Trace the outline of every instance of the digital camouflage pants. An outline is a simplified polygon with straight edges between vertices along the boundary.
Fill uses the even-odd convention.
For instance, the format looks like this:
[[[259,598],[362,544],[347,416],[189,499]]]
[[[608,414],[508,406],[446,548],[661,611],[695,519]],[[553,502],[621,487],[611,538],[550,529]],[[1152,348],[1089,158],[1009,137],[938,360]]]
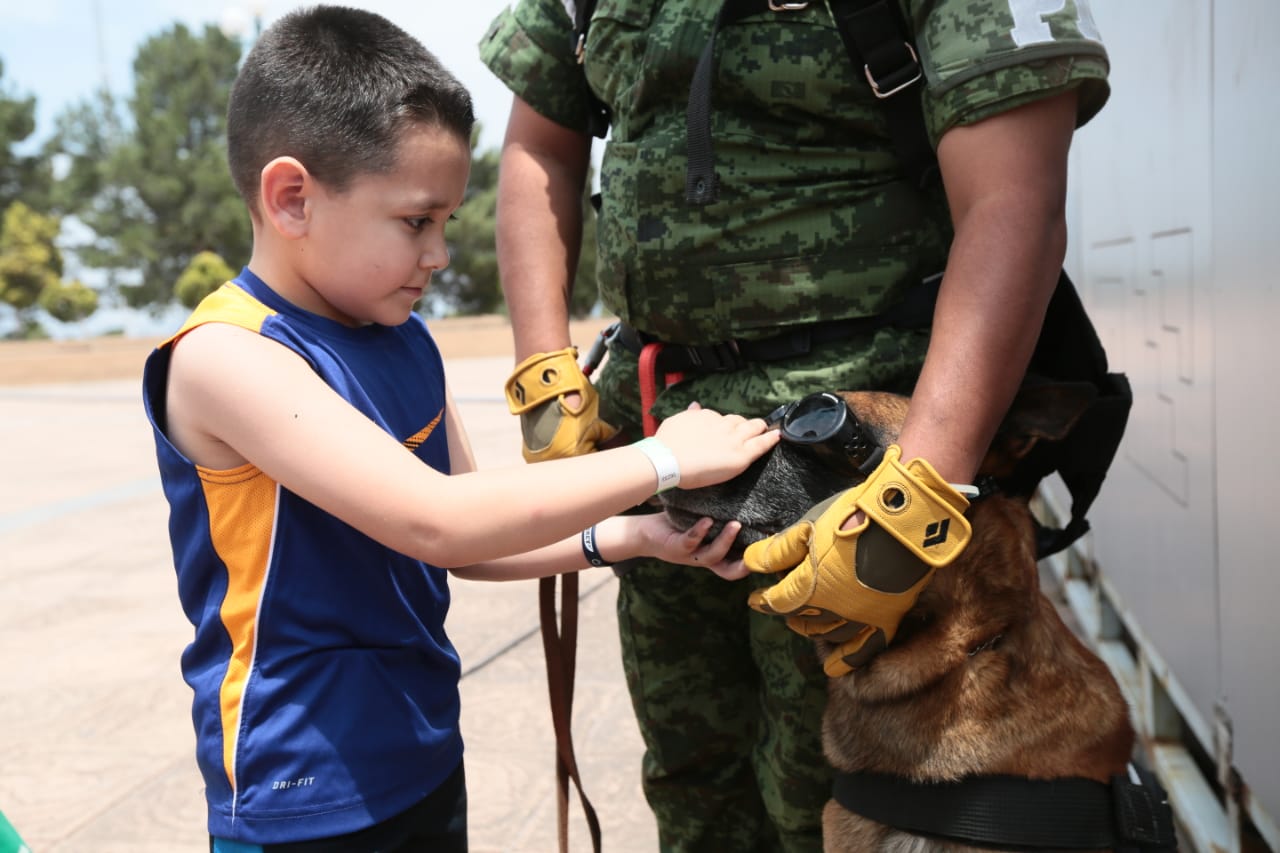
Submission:
[[[755,576],[729,583],[708,572],[652,561],[633,561],[618,567],[620,586],[617,608],[624,667],[635,713],[646,748],[643,766],[644,791],[658,823],[662,851],[733,853],[740,851],[821,851],[821,810],[830,794],[831,774],[821,754],[821,719],[826,697],[826,680],[811,642],[787,629],[782,619],[752,612],[745,603],[750,590],[774,583],[776,578]],[[909,393],[923,359],[928,333],[884,329],[867,337],[826,345],[807,355],[784,361],[754,364],[737,371],[693,377],[662,392],[653,410],[660,419],[679,411],[693,401],[720,411],[761,417],[780,404],[819,390],[885,389]],[[597,378],[605,420],[623,428],[630,441],[641,436],[637,355],[615,346]]]

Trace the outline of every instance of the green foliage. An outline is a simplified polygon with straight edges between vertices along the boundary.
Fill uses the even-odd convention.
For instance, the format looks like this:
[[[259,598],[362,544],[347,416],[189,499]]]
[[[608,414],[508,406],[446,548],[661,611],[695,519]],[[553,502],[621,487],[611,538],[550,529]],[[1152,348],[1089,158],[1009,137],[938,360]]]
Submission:
[[[30,137],[35,128],[36,99],[30,96],[22,97],[9,93],[4,82],[4,64],[0,59],[0,211],[7,209],[13,202],[21,198],[31,207],[40,210],[48,210],[48,195],[51,184],[51,170],[47,158],[37,155],[20,155],[13,150],[14,146]]]
[[[472,139],[472,166],[465,199],[447,230],[450,253],[450,267],[433,275],[432,291],[435,298],[443,302],[452,313],[467,314],[495,313],[501,310],[504,303],[498,275],[496,254],[493,237],[496,206],[498,153],[491,151],[477,155],[475,149],[479,139],[478,128]]]
[[[49,284],[40,292],[38,303],[49,315],[63,322],[74,322],[85,318],[96,312],[98,305],[98,295],[96,291],[77,280],[67,282],[56,280]]]
[[[13,149],[35,130],[35,99],[8,93],[0,64],[0,212],[20,197],[25,206],[8,214],[18,220],[0,244],[0,300],[20,310],[20,322],[34,331],[40,328],[29,313],[41,305],[57,318],[82,318],[96,306],[96,292],[77,282],[62,283],[62,259],[54,244],[58,219],[33,220],[36,212],[74,218],[84,225],[89,238],[70,248],[81,265],[105,271],[108,293],[117,290],[135,307],[163,305],[177,299],[188,306],[234,274],[224,258],[237,263],[251,256],[250,218],[230,179],[226,163],[225,112],[242,49],[213,25],[196,32],[177,22],[141,44],[134,59],[134,90],[124,101],[96,90],[57,117],[55,131],[36,156],[18,156]],[[499,151],[476,152],[480,129],[477,125],[467,199],[448,228],[452,264],[433,278],[433,295],[450,313],[493,313],[505,310],[494,242]],[[584,234],[571,306],[573,317],[586,316],[597,304],[594,213],[584,195]],[[57,182],[52,179],[54,161],[59,163]]]
[[[18,336],[24,338],[44,337],[44,331],[34,314],[34,308],[42,308],[51,316],[65,323],[85,319],[98,308],[98,293],[77,280],[68,282],[62,281],[63,261],[55,242],[60,230],[60,222],[57,218],[37,213],[21,202],[15,202],[5,211],[0,229],[0,301],[17,310],[20,328]]]
[[[248,215],[230,179],[226,164],[225,113],[240,56],[240,45],[210,25],[197,35],[180,23],[142,43],[134,60],[135,89],[127,104],[132,127],[123,132],[109,97],[82,104],[62,116],[58,138],[62,151],[71,157],[71,169],[61,189],[67,205],[97,236],[91,244],[76,249],[86,265],[140,274],[142,281],[121,288],[129,304],[138,306],[170,302],[175,282],[197,253],[207,250],[228,258],[248,258],[252,244]]]
[[[196,254],[174,284],[174,292],[181,304],[189,308],[194,308],[203,298],[234,277],[236,273],[219,255],[209,250]]]
[[[35,317],[27,313],[19,316],[19,324],[18,328],[6,334],[4,339],[13,340],[46,340],[50,337],[48,332]]]
[[[104,194],[109,184],[109,165],[115,150],[125,144],[127,139],[116,101],[109,91],[99,90],[91,96],[66,108],[55,120],[55,133],[44,145],[47,158],[61,157],[65,164],[65,173],[55,184],[52,192],[54,209],[64,214],[83,215],[90,213],[95,207],[105,208],[110,206]]]
[[[477,152],[480,129],[477,125],[472,142],[472,163],[465,200],[448,229],[451,258],[449,267],[432,278],[432,295],[445,306],[448,312],[466,315],[505,312],[505,304],[498,268],[495,244],[496,204],[500,151]],[[590,175],[587,190],[583,197],[584,213],[583,245],[569,311],[573,317],[586,317],[598,303],[598,288],[596,283],[595,214],[590,202]]]
[[[58,220],[35,212],[21,202],[14,202],[5,210],[0,231],[0,301],[22,312],[35,306],[45,288],[58,285],[62,271],[62,257],[54,242],[60,227]]]

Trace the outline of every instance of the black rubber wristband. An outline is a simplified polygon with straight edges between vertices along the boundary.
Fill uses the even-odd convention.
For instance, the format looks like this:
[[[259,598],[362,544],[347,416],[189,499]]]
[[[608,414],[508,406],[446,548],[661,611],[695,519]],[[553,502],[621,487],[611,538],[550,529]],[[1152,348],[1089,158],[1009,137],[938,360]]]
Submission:
[[[596,526],[594,525],[589,528],[583,530],[580,537],[582,550],[585,558],[591,565],[597,567],[606,565],[607,562],[598,550],[596,544]]]

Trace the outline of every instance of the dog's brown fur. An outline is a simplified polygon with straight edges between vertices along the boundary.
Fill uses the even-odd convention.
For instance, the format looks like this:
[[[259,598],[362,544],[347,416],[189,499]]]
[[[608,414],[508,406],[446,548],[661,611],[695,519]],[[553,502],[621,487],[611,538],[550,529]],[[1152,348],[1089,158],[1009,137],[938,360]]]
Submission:
[[[1107,667],[1077,639],[1039,588],[1031,516],[1026,500],[997,494],[975,501],[968,511],[974,537],[959,559],[937,572],[903,622],[893,643],[859,671],[831,680],[822,733],[826,757],[836,770],[890,773],[920,781],[954,780],[972,774],[1005,774],[1036,779],[1083,777],[1103,782],[1124,771],[1135,741],[1126,703]],[[782,442],[771,455],[731,483],[698,491],[667,493],[668,514],[679,523],[701,515],[744,522],[743,545],[783,528],[819,500],[853,483],[839,481],[800,450]],[[1048,388],[1020,395],[982,467],[983,473],[1003,474],[1038,441],[1060,436],[1079,414],[1086,399],[1071,389]],[[953,853],[978,849],[909,835],[857,816],[831,800],[823,813],[826,851],[945,851]],[[856,419],[884,446],[894,442],[907,408],[906,398],[881,393],[843,394]],[[819,655],[829,651],[818,641]]]

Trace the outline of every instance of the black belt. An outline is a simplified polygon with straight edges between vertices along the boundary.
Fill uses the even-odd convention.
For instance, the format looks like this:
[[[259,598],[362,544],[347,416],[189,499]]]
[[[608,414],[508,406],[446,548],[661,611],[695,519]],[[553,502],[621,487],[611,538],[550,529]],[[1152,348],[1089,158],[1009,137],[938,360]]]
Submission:
[[[875,330],[887,324],[878,317],[863,317],[794,327],[778,335],[758,340],[731,340],[701,345],[668,343],[624,324],[620,325],[615,341],[637,355],[647,343],[663,344],[656,360],[657,368],[666,373],[686,372],[693,373],[726,372],[740,369],[750,363],[776,361],[807,354],[815,345],[849,338],[858,334]]]
[[[889,327],[917,329],[930,325],[942,274],[928,277],[908,291],[900,302],[888,310],[876,315],[787,327],[777,335],[760,339],[735,339],[707,344],[679,344],[667,342],[625,324],[620,324],[615,339],[624,347],[638,355],[646,344],[658,343],[663,345],[656,359],[656,368],[666,373],[701,373],[734,371],[751,363],[776,361],[808,354],[815,345],[847,339]]]
[[[1083,778],[1037,780],[1006,776],[968,777],[955,782],[926,783],[878,773],[836,773],[832,797],[851,812],[899,830],[1005,849],[1111,849],[1123,852],[1176,850],[1176,840],[1172,814],[1165,791],[1147,769],[1131,765],[1137,781],[1125,776],[1114,776],[1110,785]]]

